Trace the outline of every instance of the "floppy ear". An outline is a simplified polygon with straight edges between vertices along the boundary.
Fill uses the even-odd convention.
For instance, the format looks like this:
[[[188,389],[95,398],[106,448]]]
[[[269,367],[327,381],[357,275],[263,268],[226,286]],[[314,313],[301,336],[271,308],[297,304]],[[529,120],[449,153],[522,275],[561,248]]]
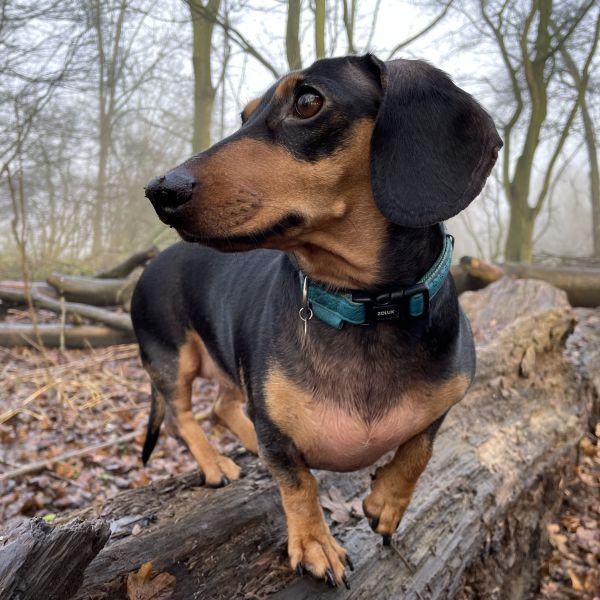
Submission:
[[[396,224],[409,227],[424,227],[446,220],[463,210],[480,192],[495,162],[502,143],[490,116],[471,96],[456,86],[446,74],[424,62],[412,60],[396,60],[385,63],[371,56],[374,65],[379,69],[383,94],[372,137],[371,148],[371,174],[372,188],[376,204],[385,217]]]

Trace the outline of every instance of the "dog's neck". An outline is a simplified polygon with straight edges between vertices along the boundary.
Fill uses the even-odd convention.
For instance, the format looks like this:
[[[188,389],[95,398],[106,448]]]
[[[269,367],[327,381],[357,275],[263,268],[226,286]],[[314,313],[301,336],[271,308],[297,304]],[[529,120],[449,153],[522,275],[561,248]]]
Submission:
[[[416,283],[431,267],[441,253],[444,241],[443,233],[438,225],[418,229],[402,227],[386,222],[384,234],[379,238],[370,230],[352,228],[345,236],[338,233],[332,241],[325,233],[304,244],[292,253],[296,264],[309,278],[332,290],[343,289],[357,289],[376,292],[407,286]],[[377,248],[375,244],[377,239],[384,241]]]
[[[379,259],[379,278],[377,284],[377,289],[387,289],[414,284],[430,269],[442,251],[444,242],[444,233],[439,225],[435,225],[418,229],[402,227],[394,224],[390,224],[387,238]]]

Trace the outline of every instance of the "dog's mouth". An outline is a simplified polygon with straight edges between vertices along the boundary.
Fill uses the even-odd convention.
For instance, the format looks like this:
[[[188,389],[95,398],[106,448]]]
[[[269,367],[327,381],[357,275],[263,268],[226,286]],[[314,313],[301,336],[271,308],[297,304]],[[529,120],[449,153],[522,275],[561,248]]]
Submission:
[[[230,251],[230,252],[254,249],[260,247],[276,247],[287,239],[291,230],[301,226],[305,223],[304,218],[297,214],[291,214],[281,219],[269,227],[246,234],[234,236],[222,236],[216,237],[206,236],[191,232],[184,228],[176,227],[179,234],[185,241],[209,246],[225,252]]]

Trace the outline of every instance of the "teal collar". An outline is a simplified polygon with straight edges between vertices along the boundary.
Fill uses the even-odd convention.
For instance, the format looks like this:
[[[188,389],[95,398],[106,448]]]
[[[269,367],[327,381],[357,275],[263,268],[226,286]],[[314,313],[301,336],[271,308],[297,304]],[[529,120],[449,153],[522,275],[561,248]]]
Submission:
[[[454,239],[447,232],[445,226],[441,224],[444,240],[443,249],[434,264],[416,284],[375,296],[360,290],[355,290],[335,293],[316,283],[309,280],[307,284],[308,290],[307,294],[308,306],[318,319],[337,329],[341,329],[345,322],[357,325],[372,325],[380,321],[402,319],[407,317],[411,319],[422,318],[429,319],[429,302],[440,290],[450,270]],[[300,271],[300,284],[303,288],[306,275]]]

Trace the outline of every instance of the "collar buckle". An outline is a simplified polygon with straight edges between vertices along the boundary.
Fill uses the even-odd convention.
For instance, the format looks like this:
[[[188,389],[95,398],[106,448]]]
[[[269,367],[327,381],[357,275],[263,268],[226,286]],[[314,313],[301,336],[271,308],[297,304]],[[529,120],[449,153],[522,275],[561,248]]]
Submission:
[[[430,290],[425,283],[420,282],[399,290],[380,294],[374,297],[367,294],[363,290],[352,291],[352,301],[364,304],[365,308],[365,325],[373,325],[381,321],[403,319],[407,314],[410,318],[429,319]]]

